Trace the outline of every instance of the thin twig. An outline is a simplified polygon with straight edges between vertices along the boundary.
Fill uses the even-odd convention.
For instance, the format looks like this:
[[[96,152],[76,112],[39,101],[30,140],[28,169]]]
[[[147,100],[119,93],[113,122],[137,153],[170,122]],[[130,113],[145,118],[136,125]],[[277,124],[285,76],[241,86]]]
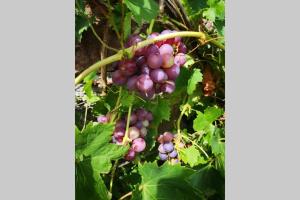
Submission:
[[[127,197],[132,195],[132,191],[130,192],[129,192],[118,199],[121,200],[122,200],[126,198]]]

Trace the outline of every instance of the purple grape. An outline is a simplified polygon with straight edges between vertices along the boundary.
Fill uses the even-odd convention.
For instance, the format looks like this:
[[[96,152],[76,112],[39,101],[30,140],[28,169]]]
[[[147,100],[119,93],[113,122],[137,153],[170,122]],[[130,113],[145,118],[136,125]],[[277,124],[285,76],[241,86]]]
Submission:
[[[148,120],[144,120],[143,122],[142,120],[142,124],[144,127],[148,127],[149,125],[149,121]]]
[[[172,81],[167,81],[163,84],[162,84],[160,88],[162,92],[169,93],[169,94],[174,92],[175,88],[175,83]]]
[[[178,155],[176,150],[173,150],[170,154],[169,152],[169,156],[172,158],[174,158]]]
[[[135,72],[136,74],[137,69],[138,69],[135,62],[130,60],[125,60],[127,61],[121,61],[119,64],[119,69],[123,75],[124,74],[126,76],[130,76],[134,74]]]
[[[159,68],[163,63],[163,57],[158,53],[156,54],[150,54],[147,58],[147,63],[150,68],[155,69]]]
[[[141,121],[136,121],[138,122],[134,125],[139,129],[143,128],[143,122]]]
[[[168,155],[163,153],[159,153],[159,155],[160,159],[164,161],[168,159]]]
[[[119,128],[118,128],[114,130],[113,136],[118,140],[119,138],[123,138],[125,134],[125,129]]]
[[[131,148],[128,152],[125,157],[125,160],[131,161],[134,160],[136,152]]]
[[[176,64],[175,64],[170,68],[164,69],[164,71],[165,71],[167,75],[169,80],[177,80],[175,79],[179,76],[180,72],[180,66]]]
[[[169,143],[164,143],[163,146],[165,151],[168,152],[172,152],[174,148],[173,143],[171,142],[167,142]]]
[[[136,85],[138,77],[138,76],[135,75],[135,76],[130,77],[127,82],[127,86],[128,90],[129,90],[133,91],[137,89]]]
[[[159,49],[159,51],[161,55],[168,54],[173,55],[173,51],[174,53],[173,48],[171,45],[167,44],[163,44]]]
[[[144,127],[143,126],[140,130],[140,133],[141,137],[145,138],[147,134],[147,129]]]
[[[160,51],[158,46],[154,44],[152,44],[148,46],[146,52],[145,56],[147,57],[151,55],[152,54],[159,54]]]
[[[100,123],[104,123],[103,124],[108,122],[108,118],[106,117],[107,116],[101,115],[97,117],[97,121]]]
[[[145,149],[146,145],[145,140],[142,138],[138,138],[134,140],[133,139],[132,145],[132,149],[136,152],[141,152]]]
[[[153,116],[151,112],[148,112],[146,116],[146,118],[148,121],[152,121],[153,120]]]
[[[130,120],[130,125],[132,125],[136,123],[137,121],[137,117],[135,113],[133,113],[135,112],[131,113]],[[127,114],[125,117],[125,121],[127,121]]]
[[[131,35],[128,39],[128,41],[125,45],[126,49],[127,48],[131,46],[134,46],[135,45],[143,40],[139,35],[135,34]],[[145,52],[145,48],[141,48],[139,50],[138,48],[135,52],[135,55],[140,56],[138,55],[143,55]]]
[[[160,33],[154,32],[150,34],[147,39],[153,39],[161,34],[158,34]],[[159,48],[163,43],[163,41],[159,41],[155,43]]]
[[[154,98],[155,96],[155,91],[153,87],[152,89],[146,92],[142,92],[140,93],[142,97],[142,98],[150,100]]]
[[[132,140],[133,140],[139,137],[140,136],[140,132],[138,128],[133,126],[134,127],[130,127],[128,130],[128,137]]]
[[[140,56],[136,58],[135,61],[137,66],[140,67],[146,63],[146,59],[145,56]]]
[[[150,91],[153,87],[153,82],[150,77],[149,75],[143,74],[139,76],[137,82],[137,87],[140,91],[145,92]]]
[[[163,144],[160,144],[158,148],[158,150],[160,153],[164,153],[165,155],[166,151],[164,149]]]
[[[156,70],[151,70],[150,75],[151,78],[154,83],[161,83],[165,82],[168,78],[167,74],[161,69],[154,69]]]
[[[174,61],[174,63],[180,66],[183,66],[185,64],[186,60],[185,54],[183,53],[179,53],[175,56]]]
[[[138,120],[142,121],[146,119],[148,113],[145,109],[141,108],[137,110],[136,109],[136,114],[138,118]]]
[[[164,142],[167,142],[165,143],[170,142],[173,140],[174,136],[173,134],[169,132],[165,132],[163,135]]]
[[[140,68],[140,73],[143,74],[148,74],[149,76],[150,72],[150,69],[148,65],[147,64],[143,64]]]
[[[123,128],[123,130],[126,126],[126,124],[124,120],[120,120],[116,122],[115,129],[119,128]]]
[[[186,54],[187,50],[187,48],[184,43],[180,42],[178,47],[178,51],[179,53],[183,53]]]
[[[163,68],[169,68],[173,66],[174,62],[174,56],[170,54],[163,54],[162,57],[163,62],[162,65]]]
[[[127,79],[127,77],[126,77],[122,74],[120,70],[117,70],[113,72],[112,75],[112,80],[114,84],[119,85],[124,85],[126,83]]]

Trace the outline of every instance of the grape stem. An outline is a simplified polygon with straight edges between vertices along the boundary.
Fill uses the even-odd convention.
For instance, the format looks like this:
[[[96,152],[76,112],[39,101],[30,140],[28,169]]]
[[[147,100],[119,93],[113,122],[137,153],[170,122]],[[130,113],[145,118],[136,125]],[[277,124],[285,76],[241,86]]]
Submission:
[[[124,145],[129,139],[128,135],[128,131],[130,123],[130,119],[132,108],[132,104],[130,104],[128,111],[127,120],[126,125],[126,129],[125,134],[123,138],[122,144]]]
[[[94,71],[99,69],[101,67],[120,60],[125,56],[123,55],[128,55],[129,58],[133,57],[135,51],[139,49],[159,41],[177,37],[194,37],[199,38],[204,43],[207,37],[206,34],[202,32],[186,31],[182,31],[180,32],[176,32],[157,36],[157,37],[145,40],[136,44],[136,45],[130,47],[123,50],[119,50],[118,53],[115,54],[111,56],[97,62],[92,65],[85,70],[75,78],[75,85],[79,84],[87,75]]]
[[[112,193],[113,181],[116,169],[118,165],[118,161],[120,160],[116,160],[113,167],[111,176],[110,185],[110,190],[109,188],[110,193]]]

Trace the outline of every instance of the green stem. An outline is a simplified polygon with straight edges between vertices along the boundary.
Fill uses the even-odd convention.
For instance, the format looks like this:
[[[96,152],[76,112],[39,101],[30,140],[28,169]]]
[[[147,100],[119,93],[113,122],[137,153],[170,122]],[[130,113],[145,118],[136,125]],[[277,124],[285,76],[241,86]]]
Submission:
[[[120,101],[122,94],[122,87],[120,87],[118,96],[115,107],[114,106],[113,110],[111,110],[112,115],[110,121],[111,122],[113,122],[115,119],[116,113],[115,112],[120,106]]]
[[[112,193],[113,181],[116,169],[118,164],[118,160],[116,160],[113,167],[112,172],[110,183],[110,190],[109,188],[110,193]]]
[[[200,39],[205,41],[206,37],[205,33],[201,32],[187,31],[180,31],[182,32],[168,33],[170,34],[160,35],[154,38],[145,40],[135,45],[128,48],[124,49],[124,52],[122,50],[118,51],[115,55],[108,57],[102,60],[95,63],[89,67],[80,74],[75,78],[75,85],[79,84],[87,75],[93,71],[97,70],[101,67],[120,60],[122,59],[124,53],[126,53],[130,56],[128,57],[131,58],[136,50],[137,50],[144,47],[159,41],[177,37],[193,37],[200,38]]]
[[[128,111],[127,119],[126,128],[125,134],[123,138],[122,144],[124,145],[129,139],[128,135],[128,131],[130,123],[130,119],[132,108],[132,104],[130,104]]]

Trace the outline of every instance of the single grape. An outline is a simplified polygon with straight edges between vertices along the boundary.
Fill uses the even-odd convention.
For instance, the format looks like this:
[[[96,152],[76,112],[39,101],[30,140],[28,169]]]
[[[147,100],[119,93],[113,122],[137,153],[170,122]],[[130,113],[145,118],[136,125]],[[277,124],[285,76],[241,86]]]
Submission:
[[[174,92],[175,88],[175,83],[172,81],[167,81],[163,84],[162,84],[160,88],[162,92],[169,93],[169,94]]]
[[[172,158],[174,158],[178,155],[176,150],[173,150],[170,154],[169,152],[169,156]]]
[[[145,149],[146,145],[145,140],[142,138],[138,138],[134,140],[133,139],[132,145],[132,149],[136,152],[141,152]]]
[[[174,59],[175,60],[173,55],[169,54],[163,54],[162,57],[163,62],[162,65],[163,68],[169,68],[173,66],[174,63]]]
[[[124,74],[126,76],[130,76],[137,72],[137,68],[138,69],[135,62],[131,60],[124,60],[126,61],[121,61],[119,64],[119,69],[123,75]]]
[[[153,87],[153,82],[150,77],[149,75],[143,74],[139,76],[137,82],[137,87],[140,91],[145,92],[150,91]]]
[[[163,153],[159,153],[159,155],[160,159],[164,161],[168,159],[168,155]]]
[[[151,70],[150,75],[151,78],[153,82],[157,83],[161,83],[165,82],[168,78],[167,74],[163,71],[165,70],[159,69],[153,69],[155,70]]]
[[[150,44],[147,48],[145,55],[147,57],[148,57],[152,54],[159,54],[160,51],[158,46],[154,44]]]
[[[140,68],[140,73],[143,74],[148,74],[149,76],[150,72],[150,69],[148,65],[147,64],[143,64]]]
[[[126,126],[126,124],[124,120],[119,120],[120,121],[117,121],[115,126],[116,130],[118,128],[125,128]]]
[[[174,148],[173,143],[171,142],[167,142],[169,143],[164,143],[163,146],[165,151],[168,152],[172,152]]]
[[[148,112],[146,116],[146,118],[148,121],[152,121],[153,120],[153,116],[151,112]]]
[[[147,134],[147,129],[144,127],[143,126],[140,130],[140,133],[141,137],[145,138]]]
[[[143,122],[142,120],[142,124],[144,127],[148,127],[149,125],[149,121],[148,120],[144,120]]]
[[[161,153],[165,153],[163,154],[167,153],[164,148],[163,145],[164,144],[160,144],[158,148],[158,151]]]
[[[165,132],[163,135],[164,142],[167,142],[165,143],[170,142],[172,141],[174,137],[172,133],[168,132]]]
[[[133,112],[132,114],[131,112],[130,121],[130,125],[132,125],[136,123],[138,119],[137,118],[136,114]],[[125,121],[127,121],[127,114],[125,117]]]
[[[145,99],[151,100],[152,99],[155,97],[155,91],[153,87],[151,90],[144,92],[140,92],[140,96]]]
[[[131,161],[134,160],[136,153],[132,148],[128,151],[128,152],[125,157],[125,160]]]
[[[178,51],[179,53],[183,53],[186,54],[187,50],[187,48],[184,43],[180,42],[178,46]]]
[[[164,142],[164,140],[163,135],[159,135],[159,138],[158,136],[157,141],[161,144],[165,143]]]
[[[138,122],[134,125],[139,129],[143,128],[143,122],[141,121],[136,121]]]
[[[138,77],[139,76],[133,75],[135,76],[130,77],[127,82],[127,86],[128,90],[129,90],[133,91],[137,89],[136,85]]]
[[[184,65],[186,61],[186,57],[184,53],[179,53],[175,56],[174,60],[174,64],[175,63],[180,66],[183,66]]]
[[[147,58],[147,63],[150,68],[155,69],[159,68],[163,63],[163,57],[158,53],[156,54],[150,54]]]
[[[170,68],[164,69],[164,71],[165,71],[167,75],[169,80],[174,80],[174,82],[179,75],[180,73],[180,66],[176,64],[175,64]]]
[[[128,130],[128,137],[132,140],[133,140],[139,137],[140,136],[140,132],[138,128],[133,126],[134,127],[130,127]]]
[[[135,60],[137,67],[141,67],[142,65],[146,63],[146,59],[145,56],[138,56],[138,58],[137,56]]]
[[[159,49],[159,51],[161,55],[168,54],[173,55],[173,51],[174,53],[173,48],[171,45],[167,44],[163,44]]]
[[[97,117],[97,121],[100,123],[107,123],[108,122],[108,118],[106,116],[102,115],[101,115]]]
[[[126,83],[127,79],[127,77],[126,77],[122,74],[120,70],[117,70],[113,72],[112,75],[112,80],[114,84],[119,85],[124,85]]]
[[[138,118],[138,120],[142,121],[146,119],[148,113],[145,109],[141,108],[136,110],[136,114]]]

